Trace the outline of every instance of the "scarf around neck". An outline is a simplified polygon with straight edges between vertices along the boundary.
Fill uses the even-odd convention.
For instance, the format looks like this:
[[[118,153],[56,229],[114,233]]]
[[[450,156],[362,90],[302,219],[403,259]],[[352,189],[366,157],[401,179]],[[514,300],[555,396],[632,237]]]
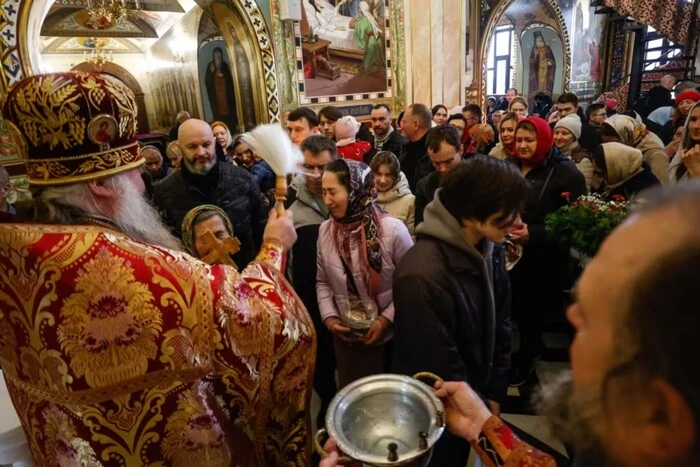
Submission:
[[[347,209],[345,216],[339,219],[333,218],[333,239],[341,257],[348,267],[352,266],[349,235],[360,227],[361,248],[360,255],[361,261],[360,268],[367,282],[368,287],[372,296],[376,296],[379,290],[380,274],[382,267],[382,261],[380,239],[381,230],[379,221],[386,215],[376,204],[377,191],[374,182],[371,170],[366,164],[349,160],[343,160],[349,169],[350,179],[350,190]]]

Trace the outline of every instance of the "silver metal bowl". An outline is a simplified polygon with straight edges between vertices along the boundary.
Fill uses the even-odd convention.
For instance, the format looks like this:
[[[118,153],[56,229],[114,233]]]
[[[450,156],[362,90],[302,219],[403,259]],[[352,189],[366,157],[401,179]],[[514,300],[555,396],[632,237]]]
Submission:
[[[404,375],[382,374],[359,379],[342,389],[331,402],[326,415],[326,426],[328,434],[336,440],[340,451],[352,459],[373,466],[426,465],[430,458],[432,447],[444,431],[444,406],[431,387],[416,379]]]

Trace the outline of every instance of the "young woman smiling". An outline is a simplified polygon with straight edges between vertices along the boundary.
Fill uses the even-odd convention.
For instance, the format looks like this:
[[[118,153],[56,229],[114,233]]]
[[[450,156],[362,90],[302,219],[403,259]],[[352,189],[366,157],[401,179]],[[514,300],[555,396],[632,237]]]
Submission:
[[[685,124],[680,146],[669,167],[669,174],[672,182],[675,183],[688,179],[700,177],[700,102],[698,102],[690,110]]]
[[[340,159],[330,163],[325,169],[322,181],[323,201],[332,216],[320,226],[317,255],[317,286],[318,302],[322,319],[333,335],[340,388],[361,377],[387,372],[389,352],[386,345],[390,341],[394,310],[392,292],[393,270],[414,243],[405,225],[399,220],[389,216],[375,204],[376,192],[372,171],[363,163]]]
[[[520,119],[515,113],[510,112],[503,114],[500,120],[499,133],[499,142],[488,154],[499,159],[505,159],[510,156],[515,156],[517,152],[515,148],[515,132],[518,122]]]

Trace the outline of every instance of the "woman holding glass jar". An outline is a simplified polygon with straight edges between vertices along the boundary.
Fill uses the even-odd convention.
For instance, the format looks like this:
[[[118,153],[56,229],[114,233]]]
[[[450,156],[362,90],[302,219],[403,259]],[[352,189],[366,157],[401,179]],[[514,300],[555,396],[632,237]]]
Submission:
[[[363,163],[339,159],[326,166],[322,181],[323,201],[332,216],[320,226],[317,252],[317,291],[319,307],[324,324],[333,333],[340,387],[365,376],[386,372],[390,358],[388,346],[394,314],[392,294],[392,278],[395,267],[414,243],[404,223],[387,215],[375,202],[377,193],[370,168]]]

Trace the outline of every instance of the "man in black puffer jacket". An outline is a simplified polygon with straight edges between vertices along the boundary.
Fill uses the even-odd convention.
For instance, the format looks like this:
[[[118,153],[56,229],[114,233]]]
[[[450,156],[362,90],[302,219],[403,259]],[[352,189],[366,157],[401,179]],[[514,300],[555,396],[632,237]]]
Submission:
[[[424,371],[429,371],[448,381],[465,381],[498,413],[499,405],[506,395],[510,362],[510,288],[503,247],[499,246],[512,226],[520,222],[520,213],[529,194],[529,184],[516,169],[504,161],[486,156],[475,156],[456,167],[445,176],[442,186],[426,209],[424,222],[416,229],[417,244],[408,251],[395,271],[393,293],[395,311],[392,372],[409,375]],[[446,431],[435,446],[430,466],[459,467],[466,466],[470,444]]]
[[[244,269],[254,258],[262,243],[262,235],[267,219],[267,214],[263,206],[258,185],[248,171],[226,162],[218,162],[215,155],[216,142],[211,128],[206,122],[196,119],[189,119],[180,125],[178,139],[183,155],[181,170],[174,172],[154,187],[154,201],[166,223],[177,237],[181,237],[181,222],[190,209],[205,204],[213,204],[224,210],[229,217],[234,227],[234,235],[241,243],[241,250],[232,257],[240,271]]]

